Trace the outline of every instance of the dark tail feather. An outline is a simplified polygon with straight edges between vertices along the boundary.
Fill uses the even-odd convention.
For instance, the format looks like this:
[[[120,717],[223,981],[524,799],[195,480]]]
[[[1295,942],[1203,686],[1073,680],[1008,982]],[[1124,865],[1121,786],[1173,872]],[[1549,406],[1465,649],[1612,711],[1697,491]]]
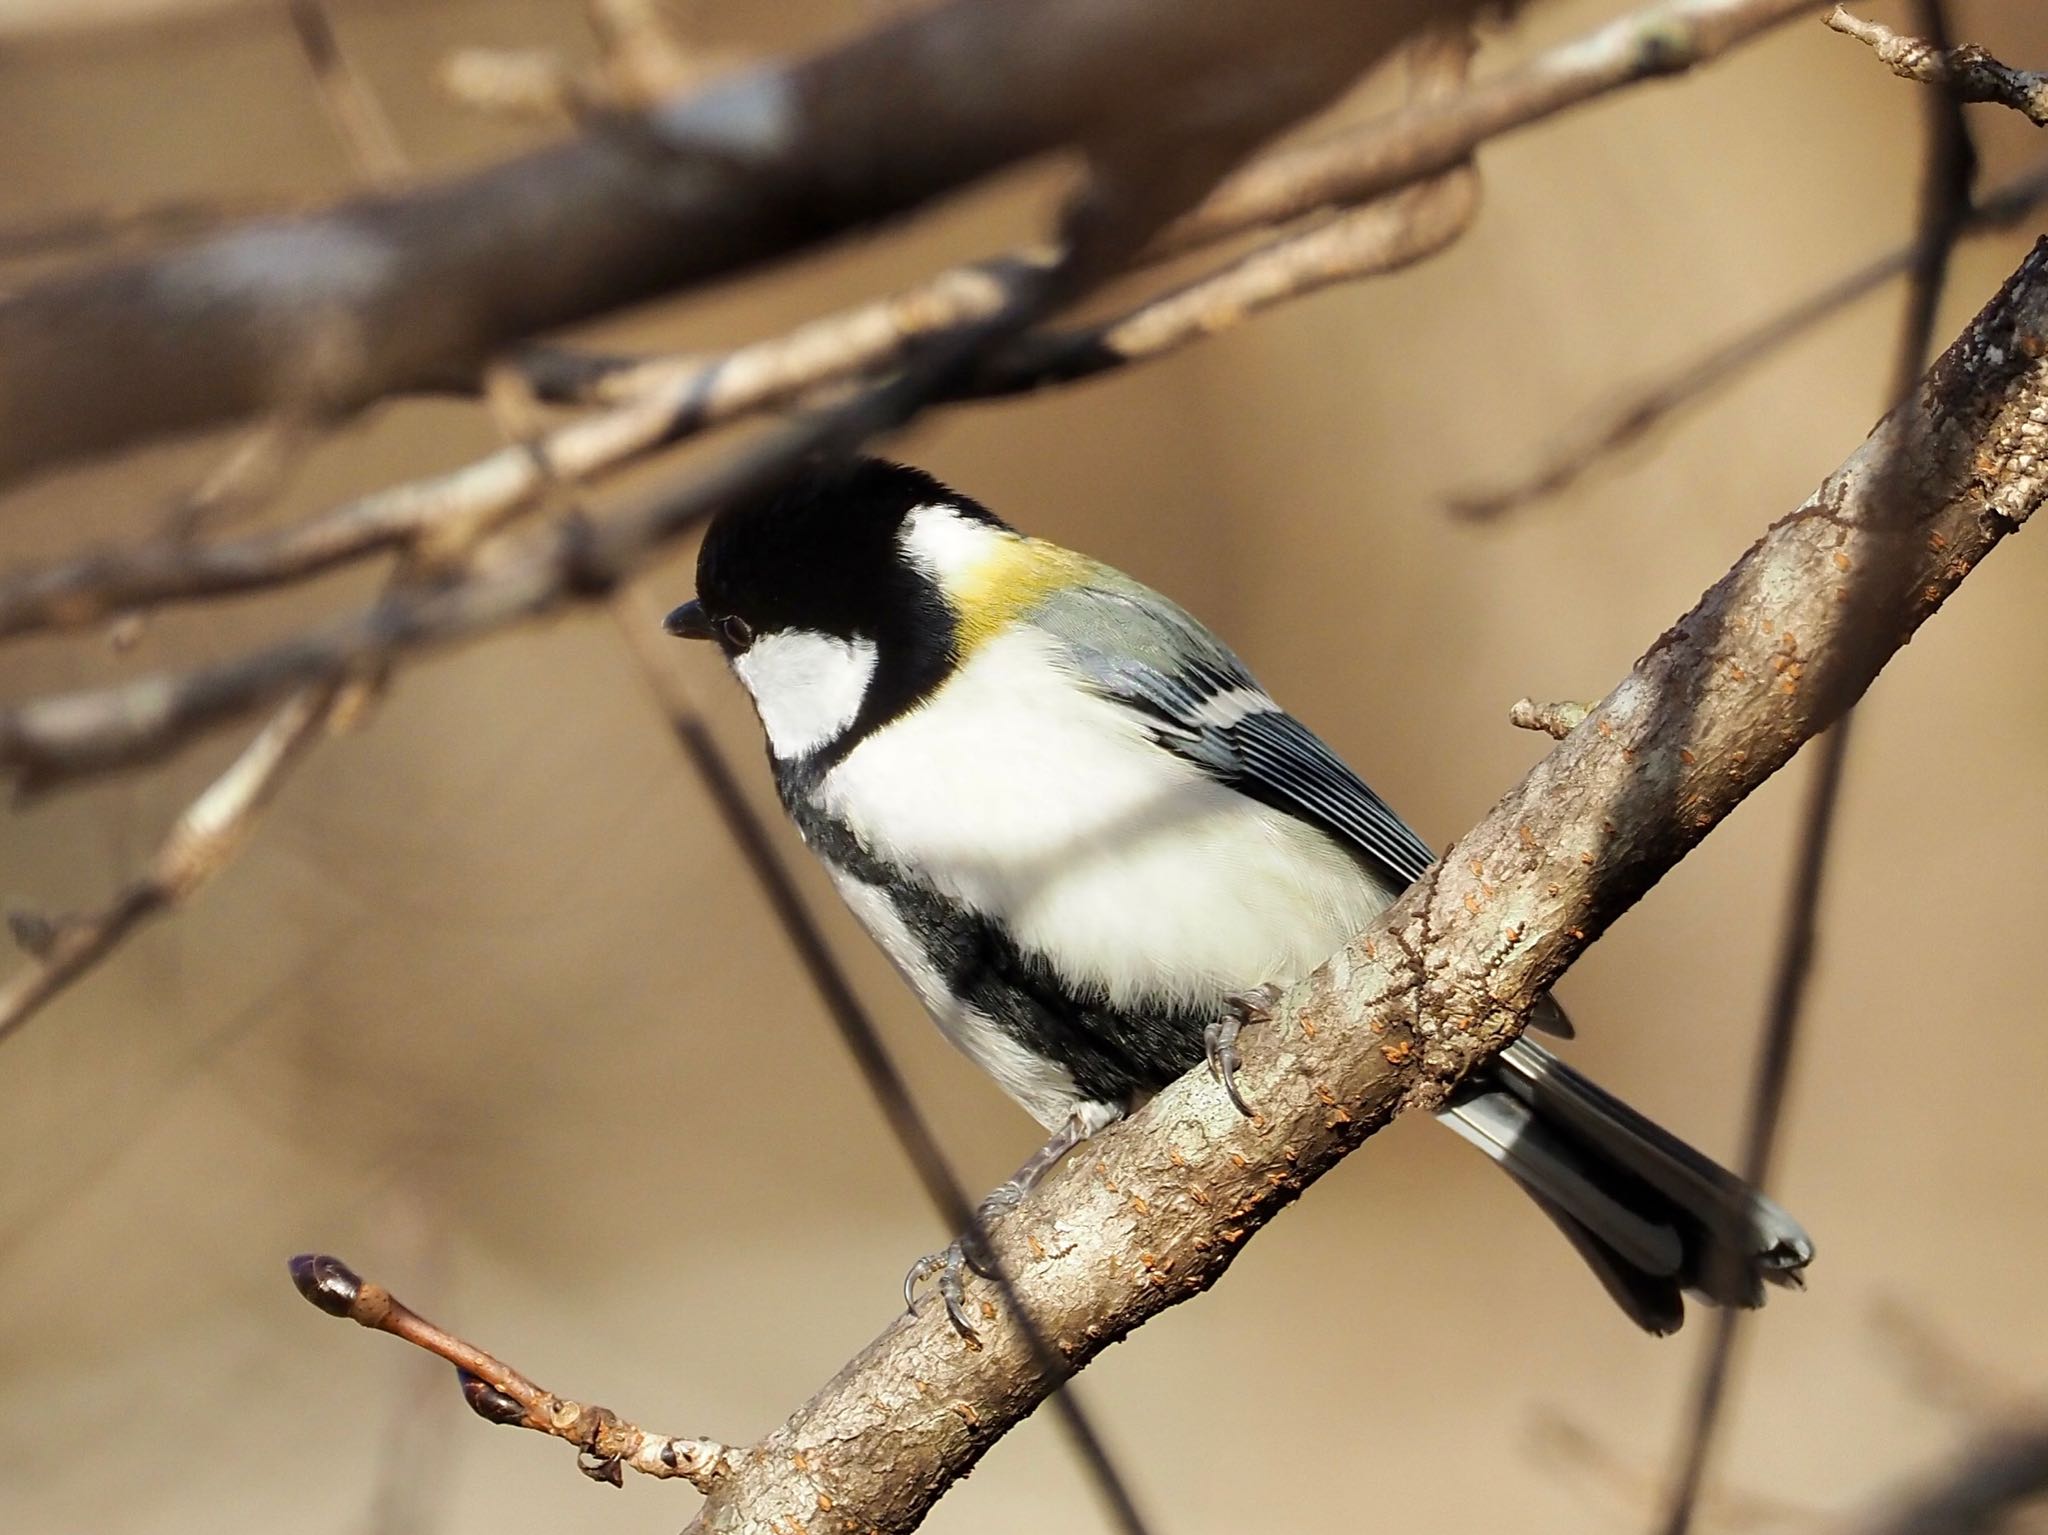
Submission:
[[[1440,1117],[1509,1172],[1570,1239],[1617,1302],[1642,1327],[1657,1334],[1675,1331],[1683,1320],[1682,1292],[1688,1290],[1715,1304],[1750,1307],[1763,1303],[1765,1282],[1796,1287],[1815,1249],[1804,1230],[1779,1206],[1525,1038],[1504,1050],[1490,1069],[1467,1084]]]

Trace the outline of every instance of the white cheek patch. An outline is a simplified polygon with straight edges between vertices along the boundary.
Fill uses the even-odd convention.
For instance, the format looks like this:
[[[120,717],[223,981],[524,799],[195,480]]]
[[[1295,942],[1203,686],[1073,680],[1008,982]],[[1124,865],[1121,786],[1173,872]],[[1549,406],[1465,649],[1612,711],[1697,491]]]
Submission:
[[[734,670],[750,692],[776,758],[786,761],[800,759],[835,739],[857,716],[876,667],[877,651],[872,641],[844,639],[812,631],[790,630],[763,635],[733,661]]]

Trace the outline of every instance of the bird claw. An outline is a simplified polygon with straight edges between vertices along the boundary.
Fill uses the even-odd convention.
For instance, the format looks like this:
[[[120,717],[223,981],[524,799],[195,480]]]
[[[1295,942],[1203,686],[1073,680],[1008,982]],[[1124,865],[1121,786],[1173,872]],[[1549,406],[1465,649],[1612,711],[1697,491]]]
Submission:
[[[1236,1047],[1236,1039],[1245,1026],[1270,1022],[1270,1008],[1280,995],[1280,988],[1268,985],[1227,998],[1224,1013],[1206,1026],[1204,1032],[1205,1057],[1212,1077],[1222,1085],[1233,1104],[1244,1117],[1251,1118],[1256,1113],[1237,1085],[1236,1074],[1242,1067],[1242,1058]]]
[[[906,1311],[915,1315],[918,1286],[936,1276],[938,1290],[953,1328],[968,1343],[978,1346],[981,1338],[968,1317],[964,1289],[964,1275],[971,1266],[978,1274],[985,1271],[969,1258],[966,1241],[962,1238],[937,1252],[923,1256],[913,1264],[904,1281]]]
[[[934,1277],[953,1327],[966,1341],[979,1345],[979,1334],[968,1319],[964,1290],[965,1274],[970,1271],[984,1279],[996,1277],[997,1267],[987,1237],[995,1221],[1017,1208],[1029,1190],[1014,1179],[996,1189],[978,1207],[973,1228],[943,1250],[921,1257],[907,1272],[903,1286],[907,1312],[915,1313],[917,1286]]]

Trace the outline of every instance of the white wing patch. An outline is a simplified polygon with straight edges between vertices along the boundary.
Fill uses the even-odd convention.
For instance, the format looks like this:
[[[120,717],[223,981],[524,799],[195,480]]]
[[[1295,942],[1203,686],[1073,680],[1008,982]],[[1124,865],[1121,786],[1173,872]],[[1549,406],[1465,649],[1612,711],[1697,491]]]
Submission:
[[[1278,711],[1279,706],[1259,688],[1243,687],[1227,691],[1205,701],[1189,715],[1193,723],[1221,730],[1234,726],[1250,715]]]
[[[870,640],[846,640],[813,631],[789,630],[763,635],[733,661],[733,669],[750,692],[775,757],[786,762],[800,759],[835,739],[857,716],[877,664],[877,648]]]

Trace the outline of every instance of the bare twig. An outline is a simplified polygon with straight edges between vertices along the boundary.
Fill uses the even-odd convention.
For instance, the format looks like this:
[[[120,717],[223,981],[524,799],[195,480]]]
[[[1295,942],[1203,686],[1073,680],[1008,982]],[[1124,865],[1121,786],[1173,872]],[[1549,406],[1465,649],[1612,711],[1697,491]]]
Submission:
[[[568,143],[490,169],[292,219],[261,222],[169,254],[45,280],[0,303],[0,482],[47,464],[288,404],[345,411],[392,392],[469,380],[484,360],[515,341],[733,272],[909,210],[1026,158],[1066,147],[1085,150],[1127,207],[1163,190],[1169,217],[1185,211],[1180,199],[1275,132],[1325,104],[1423,22],[1453,22],[1478,10],[1481,0],[1390,0],[1367,11],[1333,0],[950,0],[900,16],[809,58],[758,67],[639,114],[617,114]]]
[[[2048,493],[2048,242],[2043,242],[1931,373],[1805,505],[1773,526],[1610,695],[1415,886],[1332,961],[1282,998],[1243,1071],[1263,1119],[1245,1122],[1199,1072],[1170,1086],[1133,1118],[1090,1141],[1088,1157],[1055,1173],[992,1238],[1030,1313],[1075,1368],[1155,1314],[1213,1284],[1254,1232],[1400,1109],[1439,1107],[1451,1083],[1514,1035],[1525,1012],[1580,953],[1720,819],[1857,698],[1886,658]],[[758,1535],[812,1515],[822,1494],[845,1516],[889,1531],[913,1529],[941,1492],[1042,1399],[1046,1387],[1008,1316],[991,1318],[974,1353],[932,1308],[892,1326],[714,1487],[693,1529],[699,1535]]]
[[[1678,414],[1705,402],[1721,388],[1897,276],[1913,270],[1924,258],[1925,242],[1917,240],[1889,252],[1663,374],[1619,392],[1618,402],[1591,412],[1585,420],[1559,433],[1560,441],[1532,471],[1496,488],[1456,492],[1446,505],[1453,514],[1482,520],[1508,515],[1573,487],[1590,471],[1667,424]],[[2013,178],[1971,207],[1963,235],[2010,230],[2048,199],[2048,165]]]
[[[291,1275],[301,1294],[321,1311],[397,1337],[450,1362],[458,1370],[464,1396],[473,1410],[489,1421],[552,1435],[577,1446],[579,1468],[595,1480],[621,1486],[625,1468],[656,1478],[681,1478],[707,1493],[731,1472],[732,1448],[711,1440],[654,1434],[620,1418],[608,1409],[555,1395],[483,1351],[416,1314],[376,1282],[365,1281],[336,1257],[306,1253],[290,1261]]]
[[[319,424],[298,416],[280,415],[265,420],[245,433],[219,464],[172,507],[164,533],[173,542],[187,542],[212,527],[237,520],[261,508],[276,495],[318,435]]]
[[[373,186],[392,186],[405,179],[409,162],[379,101],[340,46],[324,0],[287,0],[287,11],[323,105],[361,175]]]
[[[606,401],[611,408],[559,428],[523,449],[507,449],[459,470],[357,499],[298,525],[213,545],[133,545],[0,580],[0,636],[91,622],[125,609],[218,596],[300,581],[406,543],[442,519],[498,518],[538,497],[551,476],[587,483],[711,426],[813,396],[826,387],[900,366],[933,337],[991,319],[1048,268],[1049,253],[1033,252],[947,272],[920,286],[720,356],[593,369],[574,355],[544,354],[526,364],[543,398]],[[969,392],[1014,392],[1154,357],[1291,295],[1340,279],[1393,270],[1455,236],[1470,213],[1473,190],[1453,156],[1446,179],[1419,197],[1398,198],[1273,246],[1181,291],[1143,303],[1117,321],[1061,337],[1027,336],[965,388]],[[1692,22],[1680,31],[1698,59],[1792,13],[1790,9],[1702,1],[1654,7],[1559,49],[1536,64],[1437,106],[1425,102],[1346,139],[1363,163],[1394,163],[1418,122],[1441,123],[1428,142],[1450,139],[1462,152],[1519,121],[1499,100],[1555,111],[1559,79],[1590,96],[1612,77],[1608,61],[1627,52],[1642,69],[1671,14]],[[1204,218],[1219,238],[1307,207],[1292,177],[1258,175],[1256,194],[1229,196],[1233,216]]]
[[[1795,856],[1786,926],[1753,1080],[1740,1170],[1754,1188],[1767,1186],[1818,938],[1821,894],[1854,716],[1846,711],[1821,743]],[[1915,256],[1889,389],[1892,401],[1904,400],[1919,380],[1932,345],[1936,312],[1954,245],[1968,215],[1975,157],[1958,102],[1949,97],[1930,97]],[[1740,1313],[1732,1309],[1716,1314],[1713,1333],[1698,1375],[1686,1439],[1664,1527],[1666,1535],[1686,1535],[1715,1446],[1732,1370]],[[1882,619],[1863,587],[1883,591],[1889,572],[1876,564],[1844,591],[1850,629],[1845,644],[1882,646]],[[1883,495],[1888,481],[1903,484],[1917,471],[1903,442],[1888,443],[1872,471]],[[1930,35],[1945,40],[1949,29],[1943,0],[1917,0],[1917,9]]]
[[[1154,253],[1177,253],[1242,229],[1356,202],[1459,164],[1481,143],[1621,88],[1690,70],[1793,18],[1818,10],[1818,0],[1657,0],[1437,107],[1414,107],[1352,131],[1264,157],[1224,183],[1203,205],[1165,231]]]
[[[1275,305],[1337,283],[1392,273],[1440,252],[1469,227],[1478,208],[1478,177],[1463,167],[1418,186],[1340,214],[1316,228],[1272,242],[1218,272],[1147,303],[1119,319],[1077,331],[1028,335],[988,362],[962,392],[974,398],[1013,394],[1086,378],[1127,365],[1155,360],[1191,343],[1226,330]]]
[[[306,749],[318,738],[331,698],[330,690],[316,687],[296,694],[285,703],[229,767],[179,818],[145,869],[101,908],[54,919],[19,913],[11,918],[18,939],[31,954],[32,963],[0,988],[0,1043],[21,1028],[43,1005],[96,964],[144,922],[186,901],[231,859],[246,837],[254,820]]]
[[[1951,45],[1944,39],[1903,35],[1882,24],[1861,19],[1836,4],[1824,19],[1830,28],[1871,45],[1876,57],[1901,78],[1938,86],[1961,102],[1998,104],[2022,113],[2038,126],[2048,126],[2048,73],[2017,69],[2002,63],[1978,44]]]
[[[0,587],[0,634],[88,621],[120,609],[282,584],[453,525],[487,525],[532,501],[552,479],[580,480],[586,467],[611,467],[681,429],[676,402],[718,373],[701,370],[688,388],[672,383],[652,402],[622,406],[447,476],[367,497],[300,526],[211,545],[141,545],[17,578]],[[392,601],[350,623],[168,685],[164,678],[130,686],[148,690],[156,707],[118,721],[103,710],[55,699],[0,713],[0,772],[12,766],[33,786],[174,749],[183,735],[244,711],[290,676],[320,676],[432,642],[444,619],[415,609],[435,608],[465,633],[515,619],[523,609],[470,604],[475,578],[448,589]],[[1469,218],[1475,193],[1467,172],[1446,178],[1299,238],[1303,248],[1256,255],[1220,275],[1101,330],[1046,345],[1027,374],[1005,360],[1018,354],[997,349],[989,371],[896,389],[907,403],[978,389],[1021,388],[1026,378],[1072,376],[1159,354],[1293,291],[1410,261],[1451,239]],[[555,566],[551,593],[533,595],[545,606],[601,589],[737,490],[727,481],[649,517],[623,518],[590,539],[558,529],[541,535],[553,547],[526,553]],[[1049,268],[1025,268],[995,289],[1014,307],[1050,276]],[[773,361],[743,375],[757,391],[776,388]],[[976,336],[995,319],[960,331]]]
[[[1561,740],[1580,724],[1591,711],[1591,706],[1582,702],[1560,701],[1540,704],[1529,698],[1523,698],[1510,707],[1510,723],[1517,728],[1544,733]]]

